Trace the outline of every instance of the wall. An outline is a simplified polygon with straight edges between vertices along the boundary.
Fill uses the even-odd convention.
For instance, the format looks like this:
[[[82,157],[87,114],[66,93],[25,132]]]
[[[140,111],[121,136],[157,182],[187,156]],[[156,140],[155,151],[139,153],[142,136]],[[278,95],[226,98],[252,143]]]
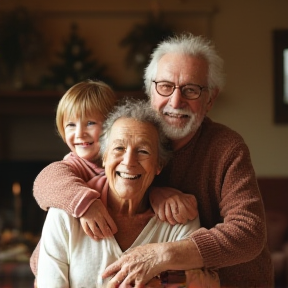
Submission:
[[[147,11],[155,11],[157,2],[173,24],[177,31],[188,30],[196,34],[205,34],[212,38],[225,61],[225,67],[227,74],[227,83],[225,91],[220,95],[210,115],[214,120],[226,124],[240,133],[244,138],[250,148],[252,160],[258,177],[283,177],[288,176],[288,124],[276,125],[273,120],[273,61],[272,30],[278,28],[288,28],[288,20],[287,16],[288,4],[287,0],[256,0],[250,1],[244,0],[213,0],[199,1],[193,0],[145,1],[121,0],[123,1],[110,0],[105,2],[88,0],[82,1],[80,7],[78,1],[47,1],[43,3],[35,0],[23,0],[21,3],[43,13],[42,25],[49,43],[50,50],[54,51],[60,48],[63,40],[69,32],[71,20],[76,19],[80,21],[79,32],[87,41],[87,45],[93,49],[100,60],[106,63],[109,67],[113,67],[110,72],[124,86],[131,86],[138,81],[135,71],[127,68],[124,63],[125,49],[119,47],[119,42],[135,24],[144,21]],[[7,9],[12,6],[20,3],[20,1],[1,0],[0,9]],[[20,135],[16,132],[10,137],[19,139]]]
[[[225,91],[218,100],[211,115],[217,121],[225,123],[243,135],[250,149],[254,166],[258,176],[288,176],[288,124],[276,125],[273,121],[273,76],[273,50],[272,33],[274,29],[284,28],[288,29],[288,20],[287,16],[288,6],[288,1],[282,0],[266,0],[240,1],[218,0],[219,11],[213,21],[213,37],[221,54],[226,61],[227,83]]]

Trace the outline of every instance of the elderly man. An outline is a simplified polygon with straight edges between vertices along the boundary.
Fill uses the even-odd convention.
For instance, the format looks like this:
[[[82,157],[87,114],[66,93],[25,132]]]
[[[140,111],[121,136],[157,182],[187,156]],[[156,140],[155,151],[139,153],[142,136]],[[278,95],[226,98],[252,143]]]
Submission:
[[[185,270],[204,267],[219,269],[221,287],[273,287],[273,270],[267,244],[264,208],[252,165],[248,148],[241,136],[234,131],[223,125],[214,122],[206,116],[222,88],[224,83],[221,59],[210,42],[203,37],[183,34],[164,41],[156,48],[145,71],[145,87],[153,108],[157,111],[162,121],[164,130],[173,143],[173,160],[163,169],[156,182],[158,186],[167,186],[175,188],[187,194],[192,194],[196,196],[202,228],[192,233],[189,239],[172,243],[152,244],[141,246],[124,255],[105,270],[104,277],[120,273],[125,275],[138,270],[137,276],[130,280],[135,282],[135,287],[139,287],[164,269]],[[152,194],[155,207],[161,207],[161,200],[171,197],[166,188],[159,194],[159,187],[156,193]],[[164,214],[165,206],[158,211],[158,215],[165,220]],[[143,255],[150,255],[150,261]]]

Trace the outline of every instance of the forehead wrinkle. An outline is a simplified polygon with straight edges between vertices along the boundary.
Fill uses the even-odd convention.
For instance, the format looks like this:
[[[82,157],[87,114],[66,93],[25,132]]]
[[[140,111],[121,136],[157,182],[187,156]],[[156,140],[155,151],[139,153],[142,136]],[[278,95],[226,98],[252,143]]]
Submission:
[[[133,141],[135,146],[138,147],[148,147],[153,151],[157,150],[158,146],[157,145],[153,145],[152,141],[148,140],[150,139],[148,133],[137,133],[133,134],[129,133],[129,135],[124,136],[126,137],[119,138],[119,133],[118,136],[116,139],[112,139],[111,143],[114,145],[119,145],[119,144],[123,145],[127,145],[131,144],[128,142]]]

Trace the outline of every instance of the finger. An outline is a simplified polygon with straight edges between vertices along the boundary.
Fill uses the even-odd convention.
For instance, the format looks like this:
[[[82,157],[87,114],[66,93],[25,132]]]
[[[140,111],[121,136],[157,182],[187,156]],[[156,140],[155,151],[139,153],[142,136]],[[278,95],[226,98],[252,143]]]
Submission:
[[[113,234],[110,228],[106,222],[104,223],[101,222],[100,224],[98,221],[98,225],[99,225],[97,228],[99,232],[104,238],[108,238],[113,236]],[[97,236],[100,234],[96,234],[94,234]]]
[[[102,274],[102,278],[106,278],[111,277],[118,273],[121,269],[121,262],[122,261],[119,260],[115,261],[115,262],[111,264],[107,267],[106,268]]]
[[[86,221],[85,221],[81,219],[80,218],[80,222],[82,227],[84,231],[90,238],[94,239],[94,235],[90,228],[89,227]]]
[[[108,213],[104,212],[101,216],[102,217],[97,217],[97,226],[101,232],[104,238],[112,237],[118,230],[117,227],[114,221]]]
[[[133,287],[136,288],[144,288],[145,286],[145,284],[143,284],[143,281],[139,279],[136,278],[135,283]]]
[[[171,206],[170,204],[166,202],[165,207],[165,215],[167,220],[169,224],[173,225],[177,224],[177,220],[176,222],[173,216],[173,214],[171,210]]]
[[[185,205],[181,202],[180,203],[174,202],[173,205],[169,205],[171,206],[171,210],[173,217],[177,223],[184,224],[187,222],[188,218],[187,210]]]
[[[160,220],[164,222],[167,220],[165,214],[165,205],[161,204],[163,205],[160,205],[157,212],[155,211],[154,211],[157,215]]]
[[[112,235],[116,233],[117,233],[118,229],[112,217],[108,214],[105,217],[105,219],[110,230]]]
[[[187,210],[187,218],[191,220],[195,219],[198,215],[198,207],[196,197],[193,195],[188,195],[190,196],[189,199],[185,205],[185,206]]]
[[[192,206],[189,206],[185,205],[185,208],[182,209],[185,209],[185,217],[188,219],[186,220],[191,220],[195,219],[198,215],[198,209]],[[184,216],[184,211],[183,214]]]

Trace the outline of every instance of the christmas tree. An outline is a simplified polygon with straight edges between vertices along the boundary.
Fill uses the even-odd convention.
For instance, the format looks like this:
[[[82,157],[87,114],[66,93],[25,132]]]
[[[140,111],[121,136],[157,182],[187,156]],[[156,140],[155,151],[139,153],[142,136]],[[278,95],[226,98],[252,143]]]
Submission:
[[[42,81],[42,87],[49,89],[54,89],[62,91],[66,90],[75,84],[81,81],[89,79],[105,81],[108,84],[112,85],[111,81],[108,77],[104,75],[106,68],[104,65],[99,65],[95,59],[91,59],[91,51],[86,48],[85,42],[82,38],[78,36],[78,29],[76,24],[72,24],[71,28],[71,32],[68,40],[64,41],[64,46],[62,52],[56,53],[59,59],[58,63],[53,65],[49,67],[50,75],[44,77]]]

